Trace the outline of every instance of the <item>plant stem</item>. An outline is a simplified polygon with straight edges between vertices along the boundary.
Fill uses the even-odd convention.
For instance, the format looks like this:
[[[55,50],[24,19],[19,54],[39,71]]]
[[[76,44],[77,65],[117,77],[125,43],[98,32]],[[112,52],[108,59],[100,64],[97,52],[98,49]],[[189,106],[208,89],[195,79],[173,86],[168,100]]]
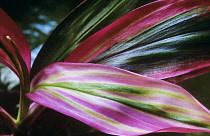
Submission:
[[[21,124],[21,123],[27,115],[29,110],[30,104],[30,100],[24,95],[29,92],[30,89],[29,84],[29,77],[27,80],[23,80],[26,82],[22,83],[21,84],[20,98],[19,103],[19,109],[17,118],[16,122],[18,125]]]
[[[26,117],[21,123],[19,127],[20,130],[23,130],[28,131],[29,129],[33,124],[39,116],[44,110],[46,107],[40,105],[35,103],[31,103],[33,104],[30,106],[30,109],[27,116]]]
[[[27,130],[24,128],[28,126],[24,126],[23,128],[22,122],[23,123],[25,119],[28,114],[30,105],[30,101],[25,95],[29,90],[30,89],[29,84],[29,80],[25,80],[27,81],[23,83],[22,81],[21,86],[20,97],[19,104],[19,108],[18,115],[16,121],[16,123],[18,127],[17,131],[14,132],[13,136],[26,136]]]
[[[10,43],[12,46],[10,47],[13,47],[14,51],[10,50],[4,43],[0,43],[3,45],[2,47],[4,50],[10,57],[16,68],[17,69],[20,81],[21,88],[20,89],[20,94],[19,107],[18,116],[16,122],[18,124],[20,124],[24,119],[28,113],[30,104],[30,100],[24,95],[29,92],[30,92],[30,76],[29,71],[25,62],[21,55],[21,54],[15,42],[8,36],[6,36],[6,38]]]

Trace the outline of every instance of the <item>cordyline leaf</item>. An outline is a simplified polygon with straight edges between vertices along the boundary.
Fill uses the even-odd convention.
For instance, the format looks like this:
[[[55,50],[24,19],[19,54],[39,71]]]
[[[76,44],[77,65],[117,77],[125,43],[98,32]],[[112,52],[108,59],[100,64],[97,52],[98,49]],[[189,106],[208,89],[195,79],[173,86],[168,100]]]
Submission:
[[[46,42],[35,60],[32,70],[32,77],[39,71],[46,66],[54,62],[63,61],[69,53],[81,43],[85,39],[94,33],[98,31],[128,12],[132,10],[135,5],[139,0],[116,0],[112,1],[108,0],[109,1],[93,0],[86,0],[70,13],[57,27],[50,36]]]
[[[32,81],[31,86],[32,92],[26,95],[28,98],[37,103],[77,119],[103,132],[116,135],[140,135],[155,132],[183,132],[183,133],[204,131],[205,132],[210,132],[210,112],[185,90],[179,86],[157,79],[146,77],[127,71],[110,66],[96,64],[82,63],[70,63],[58,62],[47,67],[37,74]]]
[[[18,27],[12,19],[1,9],[0,10],[0,60],[1,58],[0,62],[6,65],[12,69],[17,75],[20,75],[16,72],[18,71],[17,65],[22,65],[20,64],[14,64],[15,62],[24,63],[22,62],[26,63],[23,65],[27,65],[28,71],[30,70],[31,55],[30,54],[30,48],[27,41],[22,33]],[[19,59],[21,58],[22,60]]]
[[[163,79],[174,77],[173,79],[167,79],[172,82],[179,82],[184,80],[204,73],[210,71],[209,45],[210,41],[209,33],[210,27],[210,10],[209,6],[204,6],[210,4],[209,0],[202,1],[198,0],[191,1],[189,0],[161,0],[149,4],[131,12],[116,21],[107,27],[91,36],[77,47],[65,60],[67,62],[89,62],[110,65],[152,77]],[[180,78],[174,78],[178,76]]]
[[[1,49],[0,50],[0,63],[1,63],[9,67],[16,75],[20,76],[19,73],[15,67],[14,63],[12,61],[8,55]]]
[[[29,87],[30,75],[29,77],[30,69],[31,55],[30,48],[27,41],[22,33],[18,27],[8,15],[1,9],[0,10],[0,58],[0,62],[4,64],[13,70],[15,74],[19,77],[20,81],[21,88],[20,95],[20,106],[17,119],[17,122],[21,121],[23,117],[27,114],[28,110],[27,106],[29,107],[30,102],[26,98],[24,94],[30,91]]]

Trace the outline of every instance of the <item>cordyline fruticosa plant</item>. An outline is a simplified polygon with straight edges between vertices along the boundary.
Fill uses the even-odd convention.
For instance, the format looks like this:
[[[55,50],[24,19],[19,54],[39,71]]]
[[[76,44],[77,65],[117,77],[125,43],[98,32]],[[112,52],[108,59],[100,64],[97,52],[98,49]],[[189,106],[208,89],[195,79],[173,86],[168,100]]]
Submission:
[[[203,132],[210,132],[210,111],[201,104],[188,92],[182,88],[174,84],[210,71],[210,0],[161,0],[150,3],[132,11],[138,0],[116,0],[112,1],[86,0],[73,10],[56,28],[45,43],[38,55],[31,69],[31,64],[30,49],[26,40],[21,32],[16,25],[3,10],[0,10],[0,62],[11,68],[19,78],[21,87],[20,92],[20,105],[17,119],[12,118],[3,108],[0,108],[0,120],[11,129],[14,135],[30,135],[30,128],[37,117],[41,114],[45,107],[49,108],[76,119],[98,130],[109,134],[118,135],[142,135],[156,132],[178,132],[182,133]]]

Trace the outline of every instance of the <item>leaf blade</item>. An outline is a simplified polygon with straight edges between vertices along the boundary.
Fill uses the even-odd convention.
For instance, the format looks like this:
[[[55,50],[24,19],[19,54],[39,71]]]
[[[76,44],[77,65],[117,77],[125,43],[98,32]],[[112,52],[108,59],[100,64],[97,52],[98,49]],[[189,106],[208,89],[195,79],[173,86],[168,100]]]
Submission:
[[[45,43],[43,47],[35,60],[32,70],[32,77],[39,71],[46,66],[54,62],[63,61],[68,54],[76,47],[86,38],[95,32],[101,29],[131,10],[137,2],[137,0],[129,1],[124,0],[108,1],[86,0],[79,6],[70,13],[56,28]]]
[[[126,15],[106,28],[95,34],[90,37],[74,50],[65,60],[67,62],[88,62],[109,65],[111,65],[141,74],[162,79],[166,79],[172,82],[180,82],[189,78],[196,76],[195,72],[189,73],[183,73],[183,77],[175,74],[177,72],[169,68],[180,64],[178,59],[184,56],[184,55],[177,54],[177,64],[171,64],[167,67],[162,66],[162,72],[171,73],[173,74],[169,75],[165,75],[161,73],[157,74],[160,70],[154,67],[161,67],[161,66],[154,63],[147,67],[147,63],[149,64],[152,59],[156,60],[159,57],[157,61],[161,63],[162,59],[161,55],[154,58],[146,55],[141,55],[140,53],[144,52],[144,50],[139,49],[139,57],[131,58],[137,54],[133,53],[125,55],[121,55],[125,52],[139,47],[143,47],[155,42],[172,37],[193,32],[205,31],[210,30],[209,25],[209,13],[209,7],[203,5],[210,5],[209,1],[204,1],[201,4],[200,1],[192,1],[195,3],[191,3],[190,1],[157,1],[145,6],[138,9]],[[203,67],[199,68],[202,70],[197,70],[192,61],[191,63],[186,63],[187,67],[195,67],[194,71],[200,72],[200,74],[204,73]],[[147,9],[150,10],[149,13],[144,16],[140,14],[142,10],[142,12]],[[186,69],[180,67],[180,72]],[[165,63],[170,62],[169,57],[167,61],[163,62]],[[157,47],[157,52],[162,49]],[[205,59],[202,55],[200,60]],[[136,20],[138,15],[140,21]],[[209,68],[206,68],[205,72],[209,70]],[[147,73],[147,69],[152,70]],[[176,77],[172,79],[171,76],[175,76]],[[89,48],[85,49],[87,45]],[[167,53],[167,47],[165,47],[166,51]],[[200,65],[202,67],[202,60]],[[164,16],[158,16],[164,14]],[[151,51],[151,55],[152,53],[155,51]],[[190,71],[187,68],[186,71]],[[200,50],[203,48],[199,48]],[[173,53],[173,49],[171,52]],[[154,74],[148,73],[150,72]]]
[[[145,77],[123,70],[108,66],[88,64],[82,64],[56,63],[42,70],[32,81],[31,88],[32,86],[32,93],[26,94],[30,99],[42,105],[46,106],[64,114],[75,118],[89,125],[107,133],[119,135],[137,135],[144,134],[166,130],[167,131],[172,131],[176,127],[178,132],[198,132],[202,131],[209,132],[210,120],[209,111],[202,106],[199,102],[195,101],[193,97],[186,91],[180,87],[163,81]]]
[[[4,42],[9,49],[10,49],[11,53],[16,54],[15,49],[10,45],[9,44],[8,39],[5,37],[9,36],[17,46],[18,51],[19,51],[21,56],[25,62],[27,66],[28,71],[30,71],[31,63],[31,59],[30,48],[28,43],[26,39],[21,31],[12,19],[1,9],[0,10],[0,19],[1,17],[0,26],[0,37],[1,42]],[[9,61],[7,65],[12,65]]]

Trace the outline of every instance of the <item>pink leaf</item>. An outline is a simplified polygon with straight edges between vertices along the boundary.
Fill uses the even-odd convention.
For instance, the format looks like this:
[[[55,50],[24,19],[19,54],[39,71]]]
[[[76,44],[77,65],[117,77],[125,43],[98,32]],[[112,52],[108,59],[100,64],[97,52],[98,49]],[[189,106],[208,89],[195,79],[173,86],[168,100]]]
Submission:
[[[130,72],[110,66],[93,64],[71,63],[64,63],[55,63],[45,68],[33,78],[31,85],[32,92],[27,94],[27,97],[39,104],[55,110],[64,114],[75,118],[103,132],[116,135],[141,135],[156,132],[180,132],[184,133],[197,132],[210,132],[210,112],[185,90],[179,86],[160,80],[146,77]]]
[[[30,68],[31,58],[30,49],[30,48],[27,41],[21,31],[12,19],[1,9],[0,10],[0,20],[1,18],[0,25],[0,40],[2,45],[0,46],[0,48],[3,48],[1,46],[7,46],[7,47],[10,52],[11,53],[16,54],[17,52],[14,48],[9,41],[8,37],[8,35],[11,39],[16,45],[19,52],[18,56],[19,55],[21,55],[21,56],[25,62],[27,66],[29,72]],[[11,63],[7,60],[3,60],[3,61],[1,60],[2,63],[4,61],[4,65],[5,64],[11,68],[12,67],[13,67]],[[5,53],[1,53],[0,56],[5,56]],[[14,69],[13,70],[14,72]]]

